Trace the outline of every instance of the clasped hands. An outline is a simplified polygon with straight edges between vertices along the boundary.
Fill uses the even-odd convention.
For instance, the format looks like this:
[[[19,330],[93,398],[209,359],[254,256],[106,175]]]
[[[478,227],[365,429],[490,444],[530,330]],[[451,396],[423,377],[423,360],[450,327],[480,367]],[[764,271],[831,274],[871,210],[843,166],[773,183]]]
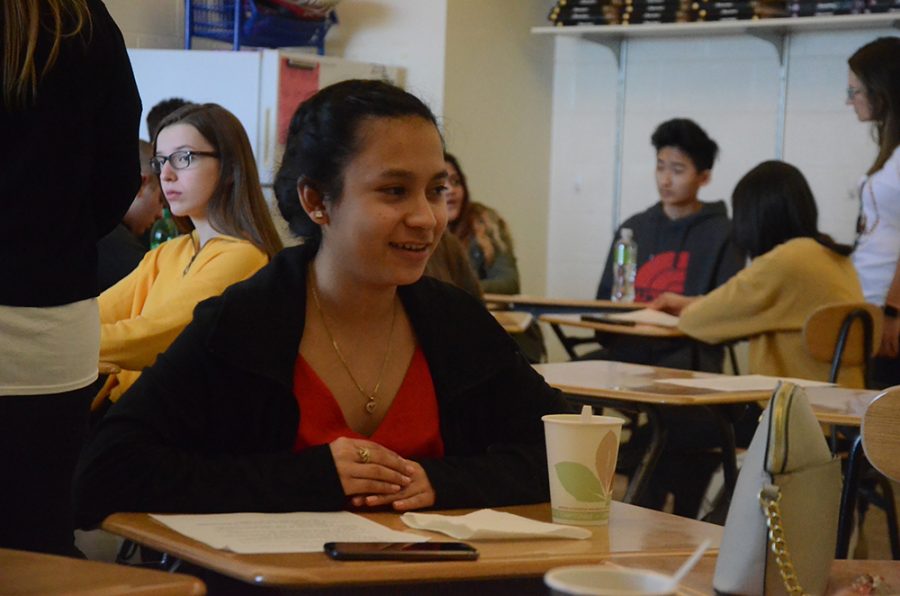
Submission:
[[[355,507],[379,507],[387,505],[398,511],[408,511],[432,506],[435,501],[435,493],[423,468],[417,462],[405,459],[389,449],[370,441],[340,437],[329,445],[344,493]]]

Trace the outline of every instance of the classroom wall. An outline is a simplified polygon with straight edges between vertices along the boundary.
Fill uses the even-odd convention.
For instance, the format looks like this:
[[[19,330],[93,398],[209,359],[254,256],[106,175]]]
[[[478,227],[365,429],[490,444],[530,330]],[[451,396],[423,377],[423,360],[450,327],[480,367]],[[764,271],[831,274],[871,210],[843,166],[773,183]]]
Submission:
[[[405,86],[426,100],[437,113],[442,112],[444,37],[446,26],[446,0],[417,0],[413,2],[398,0],[344,0],[338,7],[339,25],[330,31],[326,39],[326,54],[354,60],[404,67],[406,71]],[[184,0],[106,0],[105,4],[122,31],[128,48],[184,48]],[[195,37],[192,46],[199,49],[228,49],[230,45]]]
[[[542,292],[546,282],[550,123],[553,70],[553,39],[530,35],[529,28],[546,17],[546,0],[344,0],[336,9],[341,23],[330,31],[325,43],[327,55],[404,67],[406,88],[423,98],[440,117],[450,149],[457,153],[465,166],[475,197],[499,209],[512,227],[525,291]],[[183,48],[183,0],[107,0],[106,5],[122,30],[129,48]],[[228,48],[225,44],[195,38],[195,48]]]
[[[343,0],[336,8],[340,23],[326,36],[326,54],[353,60],[380,63],[393,66],[402,66],[406,71],[405,88],[423,99],[437,115],[443,112],[445,76],[444,63],[448,0],[417,0],[413,2],[401,0]]]
[[[444,127],[448,149],[457,155],[465,171],[473,198],[497,209],[510,225],[524,293],[543,293],[546,283],[547,225],[553,66],[553,39],[530,35],[530,27],[547,16],[547,1],[541,0],[448,0],[444,98]]]
[[[628,41],[622,200],[618,213],[613,206],[613,187],[617,65],[611,52],[605,46],[581,39],[558,38],[555,45],[548,249],[548,294],[584,298],[594,296],[616,223],[657,201],[654,178],[655,154],[648,138],[658,123],[673,117],[693,117],[720,144],[721,152],[710,185],[700,192],[702,200],[727,199],[738,178],[760,161],[774,158],[779,75],[779,60],[772,44],[743,34],[705,38],[645,39]],[[858,31],[835,31],[792,34],[788,67],[787,124],[785,128],[784,158],[805,172],[820,206],[820,228],[843,241],[852,242],[857,206],[854,194],[858,178],[867,168],[876,154],[868,126],[857,122],[851,108],[844,105],[848,56],[859,46],[881,35],[897,34],[890,28]]]

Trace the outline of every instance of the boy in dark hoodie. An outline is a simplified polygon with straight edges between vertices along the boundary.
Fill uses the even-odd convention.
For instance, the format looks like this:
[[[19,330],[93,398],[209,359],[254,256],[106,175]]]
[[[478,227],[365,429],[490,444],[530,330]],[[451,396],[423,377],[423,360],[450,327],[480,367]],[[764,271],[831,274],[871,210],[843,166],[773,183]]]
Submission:
[[[650,139],[658,154],[655,174],[660,199],[654,206],[625,220],[616,234],[617,239],[622,228],[631,228],[638,250],[638,268],[635,284],[635,301],[650,302],[663,292],[672,291],[687,295],[703,295],[724,283],[744,266],[745,258],[731,240],[731,226],[724,201],[708,203],[698,200],[698,191],[709,182],[719,146],[694,122],[687,119],[673,119],[660,124]],[[661,509],[669,492],[674,495],[674,513],[689,517],[696,515],[710,477],[720,461],[719,455],[709,451],[720,442],[715,420],[705,408],[679,408],[660,411],[668,432],[668,440],[641,505]],[[597,334],[603,349],[592,357],[650,365],[722,372],[723,348],[683,339],[658,339],[609,334]],[[611,250],[597,293],[597,299],[609,299],[612,288],[612,254]],[[634,446],[623,451],[643,453],[645,439],[638,428]],[[738,410],[733,413],[735,420],[745,414]]]
[[[616,232],[617,239],[622,228],[630,228],[638,248],[638,267],[635,283],[635,301],[650,302],[663,292],[674,292],[690,296],[706,294],[723,283],[743,267],[745,260],[730,238],[730,223],[724,201],[708,203],[698,200],[698,191],[709,182],[718,146],[696,123],[688,119],[673,119],[660,124],[650,139],[657,152],[656,179],[660,200],[655,205],[625,221]],[[723,357],[722,347],[697,344],[694,355],[690,339],[651,339],[613,334],[597,334],[603,349],[597,356],[605,359],[685,369],[692,368],[712,372],[721,372]],[[597,299],[610,299],[613,282],[613,258],[610,250],[597,293]]]

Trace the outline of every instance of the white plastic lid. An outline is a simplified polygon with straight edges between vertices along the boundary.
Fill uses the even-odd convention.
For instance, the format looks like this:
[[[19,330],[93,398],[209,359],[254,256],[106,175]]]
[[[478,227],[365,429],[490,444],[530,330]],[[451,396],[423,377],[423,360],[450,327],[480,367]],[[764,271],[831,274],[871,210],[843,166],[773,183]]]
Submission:
[[[633,232],[632,229],[628,228],[622,228],[620,232],[620,234],[621,238],[627,241],[627,240],[631,240],[633,236]]]

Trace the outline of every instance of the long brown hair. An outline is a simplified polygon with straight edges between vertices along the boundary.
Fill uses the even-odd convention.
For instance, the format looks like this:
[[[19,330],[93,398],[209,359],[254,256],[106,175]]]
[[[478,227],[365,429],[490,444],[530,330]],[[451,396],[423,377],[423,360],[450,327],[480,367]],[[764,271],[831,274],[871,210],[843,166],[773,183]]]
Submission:
[[[859,48],[848,60],[849,67],[862,84],[875,122],[875,136],[880,149],[875,161],[868,171],[869,176],[880,170],[900,143],[900,37],[881,37]]]
[[[460,183],[463,190],[463,198],[459,213],[456,219],[448,224],[448,229],[460,240],[463,245],[467,247],[475,232],[475,222],[479,221],[484,224],[487,233],[497,247],[504,252],[513,250],[511,235],[506,223],[497,212],[483,204],[472,201],[470,197],[466,178],[457,158],[452,154],[445,152],[444,157],[445,162],[451,164],[458,174]]]
[[[247,135],[239,120],[229,111],[216,103],[186,105],[167,116],[159,125],[158,135],[166,127],[177,123],[191,125],[208,141],[219,156],[220,170],[219,179],[209,201],[208,212],[209,221],[213,228],[221,233],[247,240],[271,257],[282,248],[282,243],[274,227],[263,195],[255,162]],[[189,217],[175,217],[176,224],[183,231],[191,231],[194,227]],[[154,154],[158,142],[154,138]]]
[[[85,28],[90,29],[90,14],[86,0],[3,0],[1,10],[3,37],[2,83],[2,102],[9,109],[22,108],[31,104],[35,99],[39,81],[54,67],[63,38],[78,36]],[[48,49],[42,65],[37,59],[39,42],[47,36]]]
[[[459,179],[459,183],[463,191],[463,198],[460,207],[458,216],[455,220],[448,222],[448,230],[456,236],[466,245],[474,233],[473,226],[474,215],[471,208],[471,203],[467,181],[465,174],[461,168],[458,159],[451,153],[445,151],[444,158],[445,162],[451,164],[458,174]]]

